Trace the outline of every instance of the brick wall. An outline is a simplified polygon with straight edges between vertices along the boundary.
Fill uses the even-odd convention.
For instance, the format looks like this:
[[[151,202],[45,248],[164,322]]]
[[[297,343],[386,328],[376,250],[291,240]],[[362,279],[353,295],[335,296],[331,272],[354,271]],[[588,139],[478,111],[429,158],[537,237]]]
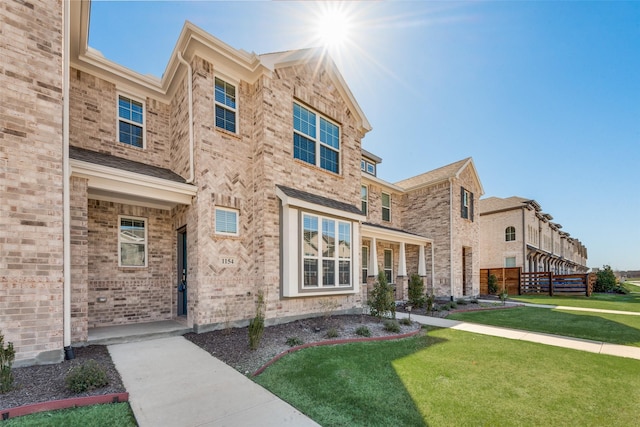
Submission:
[[[62,1],[35,2],[3,1],[0,5],[0,107],[0,192],[2,200],[0,207],[0,290],[0,330],[5,336],[5,341],[13,342],[17,352],[15,366],[30,363],[56,362],[62,359],[62,282],[62,261],[63,253],[62,230],[62,23]]]
[[[70,232],[71,242],[71,339],[73,343],[86,341],[88,337],[88,253],[89,249],[88,242],[88,200],[87,196],[88,184],[86,179],[72,177],[70,187],[71,191],[70,200],[71,228]]]

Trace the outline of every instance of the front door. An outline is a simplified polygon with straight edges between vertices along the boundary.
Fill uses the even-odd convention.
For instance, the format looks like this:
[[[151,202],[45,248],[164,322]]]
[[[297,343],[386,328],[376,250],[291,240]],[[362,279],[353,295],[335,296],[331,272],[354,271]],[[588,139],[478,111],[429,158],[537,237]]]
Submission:
[[[177,281],[178,279],[177,288],[177,316],[187,316],[187,239],[186,226],[178,230],[177,239]]]

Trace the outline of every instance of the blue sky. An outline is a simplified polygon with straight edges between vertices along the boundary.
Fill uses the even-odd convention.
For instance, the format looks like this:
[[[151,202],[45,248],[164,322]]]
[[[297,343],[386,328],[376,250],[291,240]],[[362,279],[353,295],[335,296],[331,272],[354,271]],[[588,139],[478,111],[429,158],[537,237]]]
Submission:
[[[588,247],[590,268],[609,264],[615,269],[640,269],[640,2],[505,2],[459,2],[391,1],[383,2],[352,2],[341,5],[351,20],[349,41],[331,51],[335,61],[373,128],[363,141],[364,148],[384,158],[377,175],[392,183],[472,155],[485,190],[485,196],[508,197],[514,195],[534,199],[568,232]],[[192,22],[233,47],[258,54],[318,46],[314,31],[322,5],[308,2],[230,2],[224,1],[164,2],[92,2],[89,44],[112,60],[143,74],[162,75],[185,20]]]

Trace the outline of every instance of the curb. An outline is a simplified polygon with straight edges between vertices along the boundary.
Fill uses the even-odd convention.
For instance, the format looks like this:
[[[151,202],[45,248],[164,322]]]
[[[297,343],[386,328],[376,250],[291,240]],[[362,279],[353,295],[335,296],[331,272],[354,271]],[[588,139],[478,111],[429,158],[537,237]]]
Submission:
[[[284,356],[306,348],[329,345],[354,343],[359,342],[366,342],[377,341],[392,340],[406,338],[417,335],[422,332],[422,328],[420,328],[415,331],[397,335],[383,336],[378,337],[358,338],[341,339],[333,340],[321,341],[299,345],[286,350],[275,356],[251,375],[253,377],[260,375],[264,370]]]
[[[1,420],[5,420],[16,417],[40,412],[79,407],[100,404],[128,402],[129,392],[123,392],[121,393],[112,393],[104,395],[89,396],[57,400],[32,404],[23,406],[0,410]]]

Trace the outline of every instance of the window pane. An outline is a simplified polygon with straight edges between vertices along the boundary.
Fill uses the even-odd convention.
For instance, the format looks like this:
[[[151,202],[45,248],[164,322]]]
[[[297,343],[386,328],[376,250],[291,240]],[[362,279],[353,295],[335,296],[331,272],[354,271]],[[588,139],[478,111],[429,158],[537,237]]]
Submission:
[[[367,172],[371,174],[375,175],[375,168],[373,164],[369,163],[367,163]]]
[[[369,254],[368,247],[362,247],[362,264],[361,262],[362,268],[362,282],[360,283],[367,283],[368,271],[368,262]]]
[[[336,286],[335,275],[335,260],[323,260],[323,286]]]
[[[235,112],[217,105],[215,106],[216,122],[216,126],[231,132],[235,133],[236,129],[236,114]]]
[[[349,258],[351,258],[350,238],[351,240],[350,223],[345,223],[339,222],[339,257],[344,259]]]
[[[365,171],[366,167],[366,162],[363,160],[361,160],[361,170],[364,171]]]
[[[327,257],[331,258],[335,257],[335,221],[331,220],[323,219],[322,222],[322,233],[323,257]]]
[[[121,266],[145,266],[145,245],[141,244],[121,243]]]
[[[316,161],[315,148],[315,142],[298,134],[294,134],[294,158],[296,158],[311,164],[315,165]]]
[[[307,287],[318,287],[318,259],[304,259],[304,272],[303,270],[304,286]]]
[[[304,215],[304,256],[318,256],[318,218]]]
[[[120,95],[118,103],[118,109],[119,117],[128,120],[135,121],[136,123],[143,124],[143,106],[141,102],[135,101]]]
[[[382,206],[385,207],[390,207],[390,195],[388,194],[382,193]]]
[[[339,128],[335,125],[320,117],[320,141],[336,149],[339,149]]]
[[[331,149],[321,145],[320,148],[320,167],[324,169],[335,173],[339,173],[339,153]]]
[[[351,262],[349,261],[342,260],[340,261],[339,262],[339,285],[350,285],[350,272]]]
[[[222,233],[237,234],[237,212],[224,210],[220,209],[216,209],[215,214],[215,227],[216,233]]]
[[[120,223],[120,264],[123,266],[145,266],[145,250],[146,244],[145,225],[145,221],[127,218],[121,218]]]
[[[316,139],[316,115],[310,111],[302,107],[297,104],[294,104],[294,129],[305,134],[312,138]]]
[[[392,251],[389,250],[385,250],[384,253],[384,268],[387,269],[391,269],[392,267]]]
[[[119,141],[123,143],[142,148],[143,147],[142,128],[138,126],[121,121],[119,123]]]
[[[232,85],[216,77],[215,82],[215,101],[225,105],[235,110],[236,105],[235,100],[235,87]]]
[[[382,210],[382,219],[385,221],[390,221],[390,209],[388,208],[383,207]]]

